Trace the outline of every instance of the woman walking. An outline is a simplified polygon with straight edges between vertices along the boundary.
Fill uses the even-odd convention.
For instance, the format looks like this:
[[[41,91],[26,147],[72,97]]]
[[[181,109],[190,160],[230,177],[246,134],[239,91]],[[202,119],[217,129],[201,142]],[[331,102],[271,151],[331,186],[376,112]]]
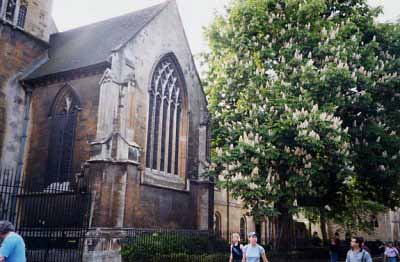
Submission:
[[[232,242],[230,252],[230,262],[242,262],[243,258],[243,246],[244,245],[240,244],[240,238],[239,234],[235,233],[233,233],[232,236]]]
[[[243,258],[243,262],[260,262],[261,257],[263,262],[269,262],[266,256],[266,255],[265,251],[263,247],[257,244],[257,236],[255,232],[252,232],[248,234],[249,240],[249,244],[244,247],[243,251],[244,255]]]

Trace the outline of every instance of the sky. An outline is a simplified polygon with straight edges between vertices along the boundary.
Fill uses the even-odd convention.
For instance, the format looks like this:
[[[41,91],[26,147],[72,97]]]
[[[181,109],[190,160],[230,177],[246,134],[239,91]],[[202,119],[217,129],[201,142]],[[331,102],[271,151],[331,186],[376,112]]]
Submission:
[[[163,2],[163,0],[69,0],[54,0],[53,15],[57,26],[60,31],[63,31],[109,18],[127,13]],[[224,12],[224,8],[229,2],[229,0],[177,0],[183,22],[193,54],[197,54],[207,51],[207,43],[203,36],[203,28],[208,26],[212,21],[215,14]],[[368,0],[372,6],[384,6],[384,15],[380,16],[380,21],[392,21],[400,16],[400,0]]]

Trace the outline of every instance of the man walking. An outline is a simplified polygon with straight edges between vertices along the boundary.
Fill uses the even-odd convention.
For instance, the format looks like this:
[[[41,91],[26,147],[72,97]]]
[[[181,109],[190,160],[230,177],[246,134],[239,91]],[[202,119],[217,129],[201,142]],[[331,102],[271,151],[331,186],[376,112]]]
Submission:
[[[372,259],[370,254],[366,251],[362,249],[363,239],[359,237],[354,237],[356,238],[352,238],[351,243],[351,250],[347,253],[346,262],[372,262]]]
[[[0,221],[0,238],[2,242],[0,249],[0,262],[26,262],[25,245],[24,241],[21,236],[14,232],[15,230],[14,226],[10,222],[6,221]]]

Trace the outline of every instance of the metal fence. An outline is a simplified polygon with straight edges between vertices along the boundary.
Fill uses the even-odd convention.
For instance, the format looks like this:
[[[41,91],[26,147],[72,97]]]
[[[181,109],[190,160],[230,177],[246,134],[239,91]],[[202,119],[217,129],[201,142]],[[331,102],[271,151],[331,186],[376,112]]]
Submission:
[[[27,248],[27,258],[29,262],[77,262],[81,261],[85,236],[88,229],[88,219],[91,199],[90,191],[86,182],[83,178],[78,178],[68,181],[62,181],[51,183],[46,183],[41,180],[30,179],[29,177],[23,180],[18,172],[14,170],[0,168],[0,220],[7,220],[13,222],[17,231],[25,240]]]

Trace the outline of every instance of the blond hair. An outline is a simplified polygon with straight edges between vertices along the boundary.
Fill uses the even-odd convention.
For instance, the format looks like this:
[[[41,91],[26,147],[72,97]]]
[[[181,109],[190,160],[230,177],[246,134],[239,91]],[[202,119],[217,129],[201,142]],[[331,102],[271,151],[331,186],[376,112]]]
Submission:
[[[240,243],[240,235],[237,233],[233,233],[231,237],[231,239],[232,241],[234,237],[235,238],[236,237]]]

